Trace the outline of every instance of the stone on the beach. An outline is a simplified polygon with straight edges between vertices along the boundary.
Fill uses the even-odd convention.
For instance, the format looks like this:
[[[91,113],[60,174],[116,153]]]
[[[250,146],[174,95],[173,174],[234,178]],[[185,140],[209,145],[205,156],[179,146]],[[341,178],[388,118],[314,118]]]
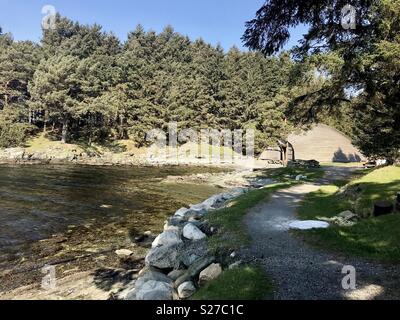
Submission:
[[[187,239],[196,241],[199,240],[206,238],[206,236],[201,230],[191,223],[188,223],[183,229],[183,236]]]
[[[149,252],[145,259],[146,264],[153,267],[160,269],[170,269],[174,268],[176,262],[178,257],[178,245],[174,244],[174,245],[163,246],[154,248]]]
[[[152,244],[152,248],[154,248],[166,245],[171,245],[178,244],[182,243],[182,240],[181,240],[179,228],[173,227],[171,227],[165,231],[158,236],[157,237]]]
[[[190,209],[184,208],[179,209],[177,212],[176,210],[175,216],[182,217],[182,218],[185,217],[185,216]]]
[[[206,206],[202,203],[194,205],[193,204],[190,208],[190,210],[197,211],[207,211],[207,210]]]
[[[200,220],[206,213],[207,215],[207,210],[203,209],[199,210],[194,210],[190,209],[186,214],[185,218],[188,220]]]
[[[222,268],[220,264],[215,264],[215,263],[210,265],[200,273],[199,280],[199,285],[201,286],[219,277],[222,272]]]
[[[121,250],[116,250],[115,252],[119,258],[124,259],[126,259],[133,255],[133,252],[131,250],[125,249],[119,249]]]
[[[234,189],[229,192],[230,198],[230,199],[238,197],[242,195],[247,192],[247,189],[243,188],[236,188]]]
[[[182,245],[180,247],[178,252],[179,262],[189,268],[191,265],[199,259],[207,256],[208,252],[208,248],[207,244],[206,239],[202,239],[204,240],[192,241],[187,241]]]
[[[206,200],[202,203],[203,205],[206,210],[210,210],[214,208],[214,206],[218,204],[218,203],[222,201],[222,196],[220,195],[215,195]]]
[[[167,220],[165,225],[164,228],[165,229],[170,226],[173,226],[178,227],[185,223],[185,219],[183,217],[179,216],[173,216]]]
[[[189,281],[181,284],[178,288],[178,295],[180,299],[186,299],[190,297],[196,292],[196,288],[193,283],[194,282]]]
[[[289,228],[292,229],[304,230],[319,229],[325,229],[329,227],[329,223],[321,221],[307,220],[305,221],[295,221],[289,224]]]
[[[163,300],[167,301],[169,300],[173,300],[174,294],[174,290],[172,285],[168,283],[158,281],[150,280],[145,283],[139,288],[135,288],[135,294],[136,300],[156,300],[158,301]]]
[[[136,281],[131,281],[129,284],[125,285],[124,284],[124,288],[122,291],[118,292],[117,296],[118,300],[136,300],[135,287]]]
[[[208,266],[215,261],[215,257],[211,256],[212,257],[204,257],[199,259],[192,264],[186,272],[175,281],[175,286],[178,287],[183,283],[191,280],[199,275],[201,271],[205,269]]]
[[[187,271],[185,270],[175,270],[171,271],[168,275],[168,279],[169,278],[173,281],[175,281],[180,277]]]
[[[151,270],[147,270],[149,271],[144,272],[136,282],[135,285],[136,290],[140,289],[146,282],[151,281],[164,282],[170,284],[174,281],[164,274],[163,273]]]

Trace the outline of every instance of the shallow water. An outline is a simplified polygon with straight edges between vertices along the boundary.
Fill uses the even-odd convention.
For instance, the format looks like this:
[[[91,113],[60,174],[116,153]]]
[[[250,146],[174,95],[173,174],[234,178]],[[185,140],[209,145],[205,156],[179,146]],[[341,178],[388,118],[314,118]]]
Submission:
[[[31,166],[11,167],[0,166],[0,247],[20,242],[43,239],[54,233],[62,231],[69,225],[76,225],[85,224],[93,218],[101,222],[133,214],[136,218],[143,217],[146,221],[149,216],[161,213],[168,214],[171,210],[194,200],[201,200],[210,188],[205,186],[201,188],[193,186],[188,190],[183,190],[180,185],[171,185],[167,187],[159,182],[168,175],[182,175],[206,170],[199,168],[162,168],[127,168],[105,167],[71,166]]]
[[[155,233],[161,230],[165,219],[181,207],[193,203],[197,203],[215,193],[220,192],[218,188],[206,185],[182,184],[166,184],[161,181],[168,176],[177,176],[208,172],[216,172],[221,170],[207,168],[179,167],[155,168],[71,166],[0,166],[0,271],[13,270],[17,267],[33,267],[41,263],[89,252],[131,246],[130,236],[140,234],[148,230]],[[46,242],[46,239],[68,235],[67,240],[56,242]]]

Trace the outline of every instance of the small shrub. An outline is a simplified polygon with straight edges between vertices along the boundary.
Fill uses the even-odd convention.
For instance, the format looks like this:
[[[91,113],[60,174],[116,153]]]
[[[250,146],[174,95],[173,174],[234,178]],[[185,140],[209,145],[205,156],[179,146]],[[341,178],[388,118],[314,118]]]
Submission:
[[[0,122],[0,148],[4,148],[15,147],[22,145],[35,130],[35,127],[27,124],[19,123],[14,123]]]

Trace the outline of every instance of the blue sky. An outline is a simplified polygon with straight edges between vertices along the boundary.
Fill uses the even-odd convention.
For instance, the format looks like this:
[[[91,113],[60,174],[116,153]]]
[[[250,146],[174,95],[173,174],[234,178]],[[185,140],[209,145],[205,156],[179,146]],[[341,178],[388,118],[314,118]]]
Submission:
[[[142,24],[147,29],[151,29],[159,32],[167,25],[172,25],[176,31],[189,36],[192,40],[200,37],[213,44],[220,43],[226,50],[235,45],[240,48],[244,47],[240,39],[245,29],[244,23],[253,18],[256,12],[263,4],[265,0],[131,0],[44,0],[0,0],[0,25],[4,32],[11,32],[16,40],[28,40],[39,41],[41,33],[41,21],[43,17],[41,10],[44,5],[53,5],[60,14],[85,24],[97,23],[103,26],[104,30],[112,31],[124,41],[128,32],[133,30],[138,23]],[[299,28],[293,31],[293,37],[287,47],[292,47],[304,32],[304,28]]]

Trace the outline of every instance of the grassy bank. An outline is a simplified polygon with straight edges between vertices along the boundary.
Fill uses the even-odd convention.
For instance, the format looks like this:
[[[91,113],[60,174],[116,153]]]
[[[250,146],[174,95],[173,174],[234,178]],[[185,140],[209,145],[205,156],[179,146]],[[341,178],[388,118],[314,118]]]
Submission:
[[[219,278],[212,282],[211,282],[197,292],[193,298],[195,300],[256,300],[271,299],[272,297],[273,288],[263,268],[258,266],[245,266],[225,271]]]
[[[346,255],[355,255],[386,262],[400,263],[400,213],[379,217],[372,217],[373,203],[380,200],[389,200],[394,201],[396,195],[400,190],[400,167],[391,166],[375,170],[360,178],[355,179],[340,189],[337,185],[325,186],[318,191],[310,194],[306,197],[298,211],[299,217],[303,219],[316,219],[335,216],[344,210],[351,210],[364,218],[356,225],[349,227],[332,226],[331,228],[306,232],[298,232],[309,242],[317,246],[326,247]]]
[[[273,191],[289,187],[297,182],[284,182],[271,185],[264,188],[255,190],[245,194],[232,201],[228,207],[211,213],[207,216],[207,220],[213,225],[219,228],[219,233],[209,239],[209,246],[211,250],[215,252],[221,251],[230,251],[238,249],[249,244],[249,237],[243,225],[243,220],[249,209],[250,209],[262,201],[266,201]]]

